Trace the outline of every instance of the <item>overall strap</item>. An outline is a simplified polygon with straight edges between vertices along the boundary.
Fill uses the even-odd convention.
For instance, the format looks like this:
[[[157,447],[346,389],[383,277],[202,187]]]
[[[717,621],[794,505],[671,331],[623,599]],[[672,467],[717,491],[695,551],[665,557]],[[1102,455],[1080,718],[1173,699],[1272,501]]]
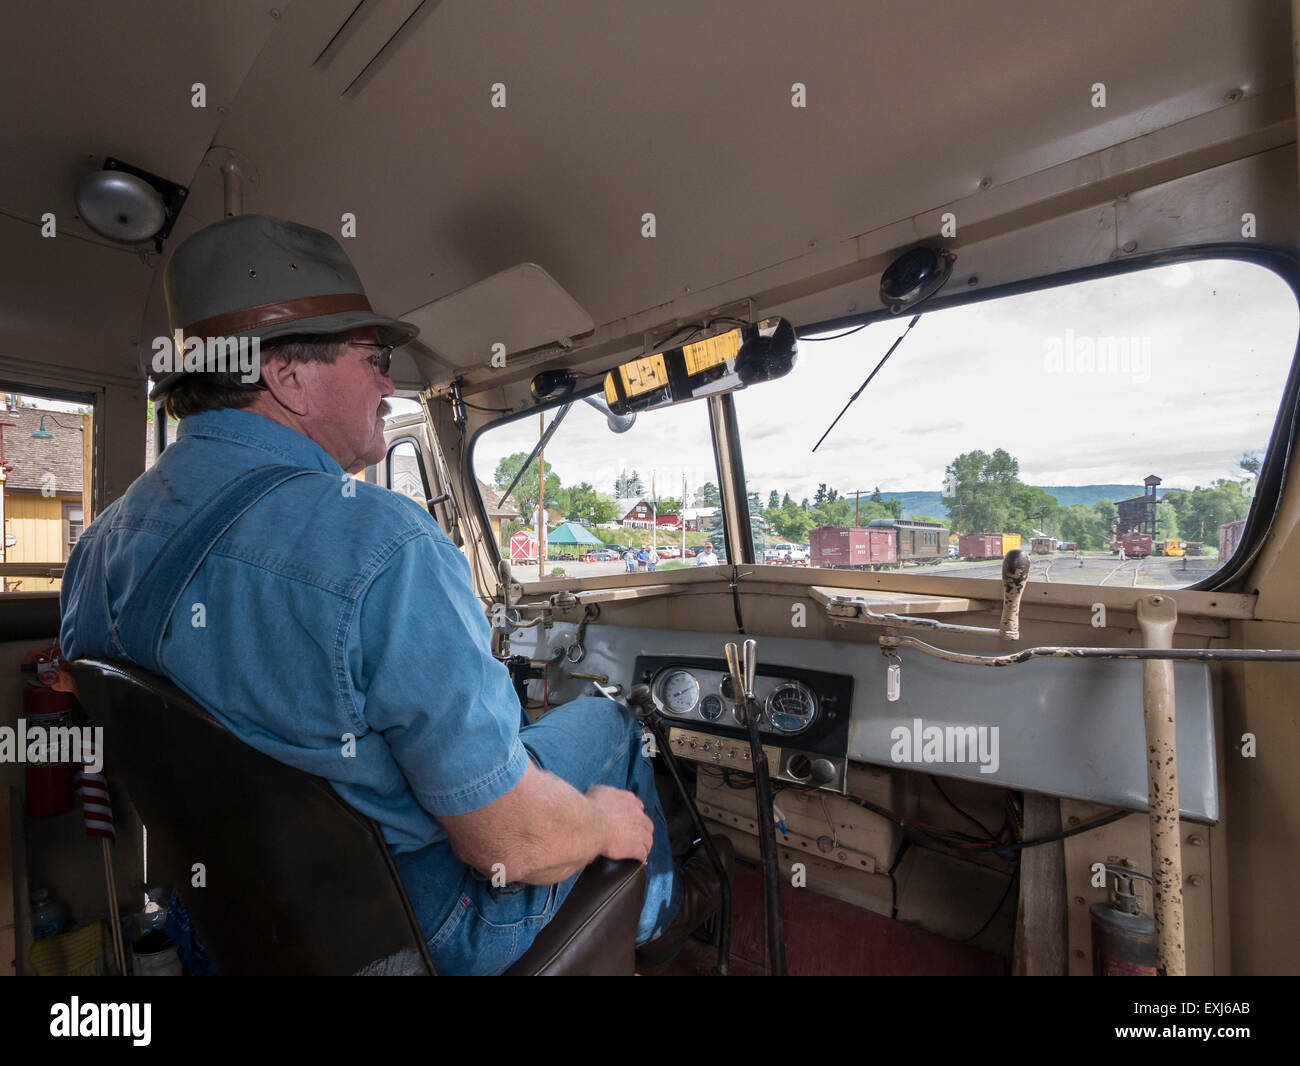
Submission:
[[[194,514],[186,524],[166,541],[122,607],[114,631],[124,651],[134,662],[155,673],[161,673],[160,659],[162,639],[179,597],[194,577],[205,558],[231,526],[252,506],[275,488],[296,477],[323,472],[295,466],[276,464],[254,469],[236,477],[225,485]]]

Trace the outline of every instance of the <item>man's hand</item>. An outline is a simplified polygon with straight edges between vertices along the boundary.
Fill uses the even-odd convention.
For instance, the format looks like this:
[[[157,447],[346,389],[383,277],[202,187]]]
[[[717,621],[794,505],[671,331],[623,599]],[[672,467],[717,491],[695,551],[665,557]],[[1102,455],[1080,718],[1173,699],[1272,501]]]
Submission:
[[[596,784],[586,792],[586,798],[600,813],[607,826],[607,838],[599,854],[614,860],[631,859],[646,863],[653,844],[653,823],[645,812],[643,802],[631,791]]]
[[[486,875],[498,863],[504,865],[507,880],[538,884],[554,884],[578,872],[601,854],[612,859],[632,858],[645,863],[653,844],[653,825],[640,799],[629,791],[597,784],[584,793],[529,761],[522,779],[514,788],[493,802],[468,814],[439,817],[457,857]]]

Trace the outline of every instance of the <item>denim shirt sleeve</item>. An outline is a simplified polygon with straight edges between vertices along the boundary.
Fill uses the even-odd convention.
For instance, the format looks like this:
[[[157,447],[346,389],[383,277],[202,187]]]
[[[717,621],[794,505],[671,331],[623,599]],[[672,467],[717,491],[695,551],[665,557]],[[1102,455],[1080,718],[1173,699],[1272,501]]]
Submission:
[[[368,727],[382,734],[418,803],[434,816],[463,814],[485,806],[508,792],[523,776],[528,756],[519,737],[520,707],[507,669],[490,654],[490,630],[480,604],[472,593],[468,563],[440,530],[422,531],[404,542],[382,566],[360,600],[348,635],[347,652],[359,712]]]

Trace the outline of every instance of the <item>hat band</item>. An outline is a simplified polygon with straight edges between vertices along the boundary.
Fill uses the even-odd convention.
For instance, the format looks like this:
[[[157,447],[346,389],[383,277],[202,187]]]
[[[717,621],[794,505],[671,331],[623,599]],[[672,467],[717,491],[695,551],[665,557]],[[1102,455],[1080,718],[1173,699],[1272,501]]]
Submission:
[[[184,327],[182,333],[189,336],[218,337],[230,336],[254,329],[349,311],[373,311],[366,296],[359,294],[334,294],[301,298],[266,304],[213,316]]]

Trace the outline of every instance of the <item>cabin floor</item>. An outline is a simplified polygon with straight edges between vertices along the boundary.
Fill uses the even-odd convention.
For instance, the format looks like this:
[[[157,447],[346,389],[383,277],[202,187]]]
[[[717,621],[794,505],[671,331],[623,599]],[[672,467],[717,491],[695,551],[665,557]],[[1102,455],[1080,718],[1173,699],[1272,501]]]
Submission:
[[[949,939],[903,921],[895,921],[807,888],[782,888],[782,910],[786,938],[787,972],[789,976],[1003,976],[1007,971],[1006,961],[998,954]],[[738,862],[734,878],[730,968],[732,976],[764,976],[766,952],[761,874],[755,869]],[[714,973],[718,954],[715,946],[692,938],[661,976],[708,976]]]

